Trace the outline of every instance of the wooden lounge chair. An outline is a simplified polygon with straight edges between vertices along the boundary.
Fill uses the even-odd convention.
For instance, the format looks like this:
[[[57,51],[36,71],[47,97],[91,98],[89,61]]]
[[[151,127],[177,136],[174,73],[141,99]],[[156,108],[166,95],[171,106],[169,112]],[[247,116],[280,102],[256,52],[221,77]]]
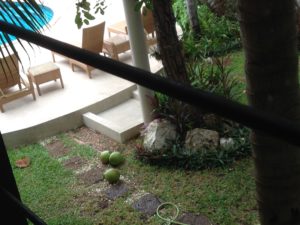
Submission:
[[[83,27],[82,38],[82,42],[80,47],[95,53],[101,53],[103,48],[104,31],[105,25],[105,21],[101,23],[90,27],[84,28]],[[74,66],[80,67],[81,68],[86,71],[87,75],[88,73],[89,78],[93,78],[91,76],[91,72],[94,68],[90,66],[75,60],[69,58],[69,62],[72,68],[72,71],[74,71]]]
[[[119,54],[127,51],[130,49],[130,45],[128,37],[124,35],[118,34],[117,35],[110,37],[104,40],[103,51],[103,52],[111,57],[111,58],[119,61]]]
[[[130,49],[130,45],[128,37],[128,30],[127,25],[125,21],[120,21],[108,27],[108,36],[109,37],[104,40],[104,50],[103,48],[104,53],[108,54],[112,59],[119,60],[118,54],[128,51]],[[152,11],[148,9],[144,6],[141,11],[142,21],[144,27],[144,31],[146,36],[146,40],[149,47],[156,44],[157,42],[155,34],[155,30],[153,16]],[[111,33],[115,33],[114,37],[113,35],[112,37]]]
[[[23,97],[31,94],[32,95],[34,100],[37,100],[36,99],[33,86],[31,79],[30,80],[27,76],[27,80],[20,75],[19,71],[19,67],[18,60],[16,55],[12,54],[11,56],[6,56],[5,58],[1,58],[0,61],[0,106],[1,112],[5,112],[4,111],[3,105],[7,103]]]

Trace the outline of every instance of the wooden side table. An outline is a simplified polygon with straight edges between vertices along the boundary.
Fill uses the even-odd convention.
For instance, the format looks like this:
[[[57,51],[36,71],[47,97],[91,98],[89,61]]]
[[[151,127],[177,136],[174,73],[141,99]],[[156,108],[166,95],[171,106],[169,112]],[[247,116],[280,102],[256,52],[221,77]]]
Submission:
[[[64,86],[62,78],[60,71],[60,69],[56,64],[52,62],[48,62],[43,64],[28,68],[28,75],[29,77],[32,81],[36,85],[39,96],[41,96],[41,93],[39,85],[46,82],[54,80],[55,81],[57,80],[55,79],[60,79],[61,85],[63,89],[64,87]]]

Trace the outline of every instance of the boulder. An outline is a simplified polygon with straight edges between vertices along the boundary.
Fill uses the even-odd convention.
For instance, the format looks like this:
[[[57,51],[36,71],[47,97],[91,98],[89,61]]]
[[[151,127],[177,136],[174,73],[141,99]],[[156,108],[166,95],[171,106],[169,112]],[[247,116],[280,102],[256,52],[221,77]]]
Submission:
[[[233,138],[229,138],[231,137],[227,138],[220,138],[220,145],[221,147],[226,149],[230,148],[234,146],[234,142]]]
[[[143,140],[143,146],[146,152],[148,153],[161,154],[172,147],[172,143],[176,140],[177,135],[176,126],[167,120],[163,119],[156,119],[149,123],[149,124],[143,132],[144,139]]]
[[[186,149],[192,151],[190,152],[194,152],[205,149],[216,149],[219,145],[219,133],[215,131],[206,129],[197,128],[192,130],[188,131],[185,139],[185,147]]]

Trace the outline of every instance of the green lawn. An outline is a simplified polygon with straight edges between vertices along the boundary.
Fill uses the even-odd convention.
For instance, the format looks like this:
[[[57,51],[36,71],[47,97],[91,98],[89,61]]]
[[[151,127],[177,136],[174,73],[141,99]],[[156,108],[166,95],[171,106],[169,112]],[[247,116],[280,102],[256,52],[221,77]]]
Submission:
[[[205,214],[213,223],[223,225],[258,224],[258,220],[255,196],[255,184],[253,176],[253,167],[251,158],[244,159],[222,168],[196,171],[179,169],[172,169],[145,164],[135,158],[133,145],[122,145],[121,149],[126,157],[126,163],[122,167],[122,179],[132,187],[127,195],[109,203],[108,207],[99,210],[99,202],[104,196],[100,194],[90,194],[103,186],[103,181],[91,187],[87,187],[79,182],[74,171],[64,167],[62,162],[73,156],[78,156],[90,162],[100,161],[99,156],[99,149],[95,150],[91,146],[76,142],[70,136],[62,134],[56,137],[72,150],[65,156],[57,159],[50,156],[46,148],[40,144],[35,144],[21,147],[17,149],[12,149],[8,151],[12,166],[16,160],[26,156],[30,157],[31,163],[28,168],[20,169],[14,166],[13,169],[23,202],[50,225],[118,225],[122,224],[129,225],[149,224],[154,225],[163,224],[156,215],[148,219],[141,219],[141,214],[136,211],[127,203],[137,191],[149,192],[154,194],[164,201],[171,202],[177,205],[181,212],[191,212]],[[245,90],[244,65],[244,56],[242,50],[232,53],[230,66],[232,75],[238,78],[240,83],[236,90],[241,91]],[[240,102],[246,104],[246,95],[243,94]]]
[[[145,164],[135,159],[132,147],[123,147],[123,152],[127,159],[122,168],[122,179],[134,187],[127,195],[111,202],[107,208],[99,210],[98,206],[99,196],[87,197],[88,193],[100,187],[100,183],[91,187],[87,187],[78,182],[74,172],[63,167],[62,163],[64,159],[74,155],[82,157],[89,161],[99,160],[99,153],[90,146],[79,144],[65,134],[58,137],[72,150],[68,155],[57,159],[49,156],[48,151],[40,144],[29,145],[15,150],[8,150],[12,166],[17,159],[28,156],[32,159],[29,167],[24,169],[13,167],[14,174],[24,203],[28,206],[50,225],[69,225],[128,224],[163,224],[155,215],[147,220],[141,220],[141,215],[125,202],[138,190],[153,193],[164,201],[171,202],[177,205],[181,212],[192,212],[205,214],[213,223],[225,225],[244,224],[257,224],[257,214],[255,196],[255,186],[253,178],[253,167],[251,159],[244,159],[224,168],[198,171],[188,171],[180,169],[169,169]]]

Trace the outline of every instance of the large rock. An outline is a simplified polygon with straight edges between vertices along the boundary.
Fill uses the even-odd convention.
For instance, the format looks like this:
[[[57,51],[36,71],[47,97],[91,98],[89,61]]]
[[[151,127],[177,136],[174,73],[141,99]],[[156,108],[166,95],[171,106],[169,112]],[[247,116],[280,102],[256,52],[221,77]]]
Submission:
[[[188,131],[185,139],[185,148],[190,151],[194,152],[205,149],[215,149],[218,147],[219,143],[219,133],[215,131],[205,129],[197,128],[192,130]]]
[[[176,128],[174,124],[173,124],[167,120],[163,119],[156,119],[149,123],[149,124],[143,133],[144,138],[143,141],[143,146],[146,152],[149,153],[156,153],[160,154],[164,152],[172,147],[172,143],[176,140],[177,134]]]

